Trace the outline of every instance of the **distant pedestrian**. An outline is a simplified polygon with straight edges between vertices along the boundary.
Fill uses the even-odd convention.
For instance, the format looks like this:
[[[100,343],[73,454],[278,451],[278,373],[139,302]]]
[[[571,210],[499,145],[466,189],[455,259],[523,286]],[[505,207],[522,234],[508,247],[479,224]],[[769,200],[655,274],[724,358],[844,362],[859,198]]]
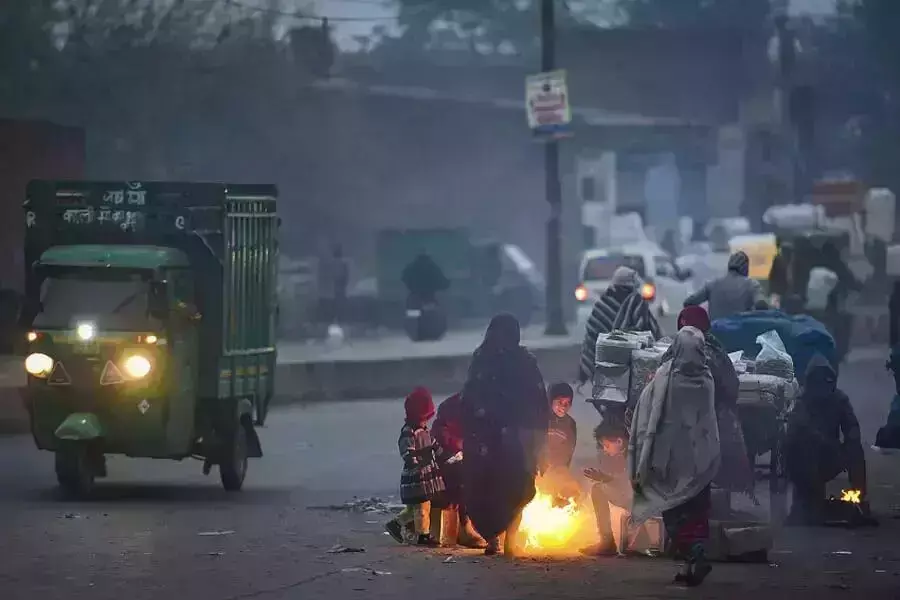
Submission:
[[[405,400],[405,421],[400,433],[398,444],[403,464],[400,488],[401,501],[406,506],[400,514],[386,524],[385,529],[398,542],[403,542],[403,530],[410,522],[414,526],[418,545],[434,547],[439,545],[439,541],[434,539],[431,534],[431,503],[446,489],[438,467],[437,457],[441,450],[428,429],[428,424],[435,416],[435,406],[430,392],[426,388],[418,387]]]
[[[641,281],[636,271],[628,267],[620,266],[614,272],[609,286],[595,303],[591,314],[587,322],[579,365],[578,381],[585,384],[593,376],[597,341],[600,334],[609,333],[615,329],[635,331],[651,331],[656,338],[661,337],[661,330],[650,309],[649,303],[641,295]]]
[[[750,261],[748,255],[741,250],[731,255],[728,262],[728,271],[724,276],[707,283],[699,290],[687,298],[684,302],[684,307],[708,303],[709,319],[714,320],[753,310],[760,300],[764,299],[760,283],[749,277]]]
[[[346,304],[349,281],[349,265],[344,255],[343,249],[340,244],[335,244],[332,249],[331,256],[324,260],[320,261],[318,273],[319,321],[327,325],[340,325],[346,316],[344,312]]]

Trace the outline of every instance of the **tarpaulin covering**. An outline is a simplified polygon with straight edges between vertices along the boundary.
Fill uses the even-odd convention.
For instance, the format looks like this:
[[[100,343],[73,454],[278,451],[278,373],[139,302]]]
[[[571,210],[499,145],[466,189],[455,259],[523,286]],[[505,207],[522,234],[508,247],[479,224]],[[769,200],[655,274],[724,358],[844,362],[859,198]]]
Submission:
[[[711,331],[722,344],[729,353],[742,350],[746,356],[756,356],[761,349],[756,340],[758,336],[772,330],[778,333],[794,363],[794,371],[800,376],[804,373],[810,360],[816,353],[820,353],[837,369],[837,354],[834,339],[822,323],[811,317],[804,315],[789,315],[777,310],[747,312],[713,321]]]

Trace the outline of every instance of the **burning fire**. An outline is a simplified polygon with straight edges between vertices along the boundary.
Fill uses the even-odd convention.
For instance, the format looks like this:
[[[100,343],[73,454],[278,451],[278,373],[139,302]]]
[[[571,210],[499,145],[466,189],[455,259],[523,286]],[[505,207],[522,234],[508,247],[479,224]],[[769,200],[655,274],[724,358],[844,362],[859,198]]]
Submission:
[[[577,538],[581,534],[590,531],[589,523],[593,517],[578,502],[577,498],[560,499],[559,497],[539,490],[532,501],[523,510],[519,532],[524,542],[524,550],[532,552],[550,552],[555,553],[576,551]]]
[[[850,490],[842,490],[840,499],[842,502],[846,502],[854,504],[861,504],[861,490]]]

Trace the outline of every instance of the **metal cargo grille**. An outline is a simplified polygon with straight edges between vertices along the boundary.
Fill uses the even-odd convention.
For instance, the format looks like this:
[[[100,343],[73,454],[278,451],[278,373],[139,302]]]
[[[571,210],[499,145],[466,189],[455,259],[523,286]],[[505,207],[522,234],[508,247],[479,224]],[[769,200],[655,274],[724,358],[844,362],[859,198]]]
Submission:
[[[275,198],[263,196],[229,196],[226,206],[224,238],[226,246],[223,285],[224,309],[223,313],[224,348],[226,356],[253,355],[275,351],[275,313],[278,258],[277,237],[278,220],[275,211]]]

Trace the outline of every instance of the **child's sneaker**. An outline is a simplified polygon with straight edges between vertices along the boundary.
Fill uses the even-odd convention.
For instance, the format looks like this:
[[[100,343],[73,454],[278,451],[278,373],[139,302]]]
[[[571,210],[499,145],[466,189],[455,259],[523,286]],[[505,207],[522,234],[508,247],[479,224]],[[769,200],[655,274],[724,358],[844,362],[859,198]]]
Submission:
[[[439,547],[440,543],[431,536],[431,534],[419,534],[417,541],[417,545],[421,546],[432,547]]]
[[[385,530],[396,542],[400,543],[404,543],[402,532],[402,527],[400,523],[395,519],[393,519],[385,525]]]

